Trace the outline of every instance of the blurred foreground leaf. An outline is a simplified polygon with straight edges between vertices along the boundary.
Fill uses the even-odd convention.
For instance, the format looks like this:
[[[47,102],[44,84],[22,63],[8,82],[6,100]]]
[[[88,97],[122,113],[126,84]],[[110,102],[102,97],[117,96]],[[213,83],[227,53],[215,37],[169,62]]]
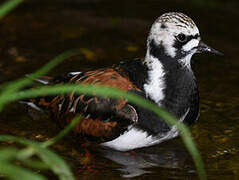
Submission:
[[[27,180],[46,180],[46,178],[40,174],[34,173],[26,169],[19,167],[18,166],[3,162],[0,162],[0,172],[8,177],[13,180],[20,180],[18,179]]]
[[[68,131],[71,131],[74,126],[80,121],[81,117],[80,115],[79,115],[75,117],[68,126],[61,131],[58,135],[53,138],[48,140],[48,141],[43,142],[41,145],[42,147],[46,147],[50,146],[58,141],[62,138],[68,133],[70,132]]]
[[[52,151],[49,150],[45,148],[40,147],[42,148],[37,147],[36,150],[36,154],[40,155],[39,156],[45,164],[49,166],[52,171],[58,176],[60,180],[74,180],[73,174],[72,173],[69,167],[62,158]]]
[[[12,10],[18,6],[19,4],[23,2],[23,0],[9,0],[7,1],[3,4],[0,6],[0,20]]]
[[[21,163],[31,168],[42,169],[50,169],[57,175],[60,180],[74,180],[74,177],[69,167],[62,158],[52,151],[46,148],[59,140],[69,132],[80,119],[79,115],[78,117],[74,118],[68,126],[59,133],[56,137],[49,140],[43,143],[39,143],[22,138],[18,137],[4,135],[0,135],[0,141],[8,142],[11,141],[19,143],[27,146],[24,150],[20,150],[12,148],[2,149],[0,151],[0,172],[9,178],[14,180],[18,180],[20,178],[26,180],[30,179],[35,180],[46,180],[43,176],[32,172],[27,169],[19,167],[10,163],[16,160],[23,162]],[[37,155],[42,161],[36,160],[29,160],[33,155]],[[19,173],[20,176],[16,175]]]
[[[6,151],[7,150],[0,150],[3,154],[2,157],[0,154],[0,173],[4,174],[5,175],[11,179],[17,180],[21,179],[44,180],[45,178],[41,175],[32,172],[27,169],[18,167],[18,166],[11,164],[11,163],[14,159],[18,160],[22,160],[25,165],[28,159],[34,155],[37,155],[42,161],[46,166],[45,167],[45,168],[49,167],[59,178],[61,180],[74,180],[73,174],[72,173],[69,167],[62,158],[52,151],[47,148],[41,146],[41,144],[39,143],[22,138],[11,136],[2,136],[4,135],[0,136],[0,141],[8,142],[9,141],[13,141],[27,146],[26,148],[22,150],[18,150],[14,149]],[[43,168],[43,164],[38,161],[36,165],[41,165]]]
[[[11,82],[6,84],[7,85],[3,85],[2,91],[0,95],[0,111],[1,111],[4,105],[4,101],[2,101],[2,98],[5,97],[10,97],[12,93],[17,91],[26,86],[32,83],[33,80],[37,78],[44,75],[56,66],[61,62],[66,59],[79,53],[79,51],[77,50],[70,50],[59,55],[52,60],[36,72],[28,75],[28,77],[22,78]]]

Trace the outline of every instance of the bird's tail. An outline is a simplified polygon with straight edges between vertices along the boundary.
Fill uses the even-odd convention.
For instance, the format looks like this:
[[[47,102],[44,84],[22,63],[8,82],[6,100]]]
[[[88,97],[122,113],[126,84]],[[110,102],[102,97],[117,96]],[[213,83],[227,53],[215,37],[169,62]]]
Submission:
[[[38,98],[34,98],[24,99],[19,101],[20,104],[24,104],[36,110],[41,111],[45,111],[47,108],[48,103],[46,103],[44,104],[46,97],[44,97],[44,99],[41,97],[36,97]],[[36,87],[40,85],[50,85],[52,82],[54,78],[47,76],[43,76],[41,77],[36,79],[32,79],[34,80],[34,84],[30,86],[25,87],[25,89],[30,89]],[[47,96],[49,100],[53,99],[51,97]],[[30,78],[32,78],[29,75],[25,75]]]
[[[55,77],[45,76],[39,77],[41,78],[33,79],[33,80],[35,83],[30,87],[26,87],[27,89],[37,87],[35,86],[44,85],[51,85],[68,82],[70,81],[70,79],[76,75],[81,74],[81,72],[72,72],[59,76]],[[29,99],[24,99],[19,102],[27,105],[37,110],[41,110],[46,111],[50,108],[53,108],[50,106],[60,99],[56,99],[56,96],[42,96],[44,97],[40,97]],[[25,75],[30,78],[32,77],[27,75]]]

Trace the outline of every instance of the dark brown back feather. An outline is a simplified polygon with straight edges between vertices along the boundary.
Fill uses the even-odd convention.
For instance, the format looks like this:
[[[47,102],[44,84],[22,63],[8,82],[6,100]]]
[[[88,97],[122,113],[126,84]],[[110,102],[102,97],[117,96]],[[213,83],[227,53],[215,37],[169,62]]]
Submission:
[[[61,127],[65,127],[72,119],[76,114],[80,114],[84,116],[80,123],[74,128],[74,133],[80,137],[86,137],[89,139],[93,139],[101,142],[114,139],[126,130],[128,125],[133,123],[137,121],[137,114],[133,107],[127,103],[127,100],[121,99],[102,98],[95,96],[89,96],[82,94],[78,95],[73,92],[68,95],[62,95],[51,97],[44,97],[33,99],[31,99],[31,102],[43,109],[49,111],[53,117],[59,123]],[[118,88],[124,91],[130,91],[134,90],[139,91],[135,86],[129,79],[128,77],[123,75],[121,71],[120,75],[115,69],[111,68],[102,69],[91,71],[74,75],[69,75],[58,78],[52,79],[47,76],[47,80],[50,80],[49,85],[50,84],[74,83],[91,84],[103,85],[111,87]]]

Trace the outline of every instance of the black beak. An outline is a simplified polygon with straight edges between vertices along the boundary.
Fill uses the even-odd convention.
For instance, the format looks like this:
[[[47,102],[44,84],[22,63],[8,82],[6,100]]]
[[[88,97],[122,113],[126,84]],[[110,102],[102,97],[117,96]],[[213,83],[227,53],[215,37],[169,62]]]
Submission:
[[[197,49],[196,53],[208,52],[211,53],[218,55],[222,55],[224,54],[212,48],[204,43],[205,42],[200,41],[198,46]]]

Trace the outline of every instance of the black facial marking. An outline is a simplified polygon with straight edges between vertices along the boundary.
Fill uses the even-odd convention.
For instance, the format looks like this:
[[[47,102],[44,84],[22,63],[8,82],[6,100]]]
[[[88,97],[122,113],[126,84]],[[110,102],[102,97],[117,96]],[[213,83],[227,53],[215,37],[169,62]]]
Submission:
[[[197,35],[191,35],[186,37],[190,40],[195,39],[198,39],[199,35],[200,34],[195,34]]]
[[[184,34],[182,33],[177,36],[177,40],[182,43],[183,43],[187,41],[187,36]]]
[[[174,47],[178,50],[181,50],[184,45],[188,42],[188,40],[185,42],[181,42],[176,39],[175,40],[173,46]]]
[[[162,30],[163,29],[167,28],[167,27],[163,22],[161,25]]]
[[[198,39],[199,35],[200,34],[198,34],[194,35],[186,36],[185,41],[181,41],[178,39],[178,35],[176,38],[175,36],[175,41],[173,45],[173,47],[175,47],[177,51],[176,53],[176,57],[180,59],[181,58],[185,57],[189,52],[182,51],[182,47],[186,44],[193,39]]]
[[[149,44],[150,54],[153,55],[153,56],[158,58],[159,57],[163,57],[160,59],[164,59],[163,58],[166,54],[165,50],[163,46],[157,46],[154,40],[151,40]]]
[[[154,57],[159,58],[162,63],[169,67],[174,68],[181,66],[181,65],[179,62],[178,64],[176,59],[179,59],[183,57],[184,56],[180,55],[182,56],[176,55],[174,58],[168,55],[165,49],[162,45],[157,45],[154,40],[151,40],[149,44],[150,54]]]
[[[179,44],[178,43],[178,47],[177,45],[176,48],[180,48],[184,45],[188,43],[190,40],[194,39],[198,39],[199,35],[199,34],[187,36],[183,34],[180,34],[177,36],[176,37],[176,38]],[[180,40],[180,39],[182,35],[186,36],[185,37],[185,40]]]

